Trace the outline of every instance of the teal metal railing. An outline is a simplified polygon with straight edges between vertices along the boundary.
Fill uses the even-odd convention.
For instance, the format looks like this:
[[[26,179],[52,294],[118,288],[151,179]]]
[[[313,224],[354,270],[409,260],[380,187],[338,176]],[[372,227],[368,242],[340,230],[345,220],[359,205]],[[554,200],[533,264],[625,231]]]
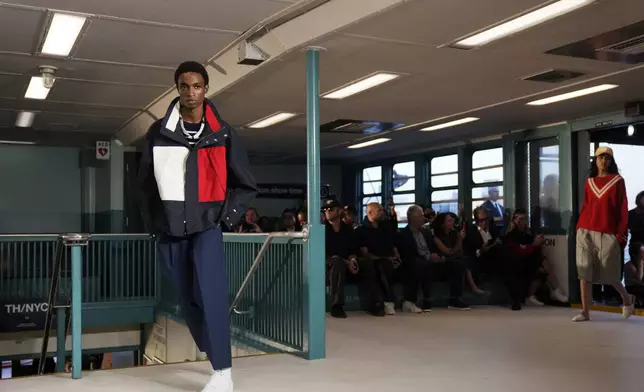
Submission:
[[[231,298],[231,323],[233,335],[237,334],[244,338],[279,350],[305,354],[306,349],[305,338],[305,302],[304,249],[304,241],[300,238],[294,238],[286,233],[273,233],[268,235],[232,234],[224,237]]]
[[[157,279],[156,248],[153,240],[146,234],[117,234],[115,235],[93,235],[87,246],[82,248],[83,266],[81,288],[82,302],[87,305],[91,304],[139,301],[157,301]],[[0,298],[21,301],[46,299],[51,282],[57,235],[0,235]],[[63,300],[68,297],[71,289],[71,248],[64,247],[58,291],[59,298]]]

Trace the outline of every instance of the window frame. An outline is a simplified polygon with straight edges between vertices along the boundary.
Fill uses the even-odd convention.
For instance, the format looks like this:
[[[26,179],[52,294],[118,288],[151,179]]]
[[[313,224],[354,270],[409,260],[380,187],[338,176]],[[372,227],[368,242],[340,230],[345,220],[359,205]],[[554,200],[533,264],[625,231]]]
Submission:
[[[496,141],[491,143],[484,143],[476,145],[476,147],[469,150],[469,173],[468,196],[472,211],[476,208],[475,206],[475,202],[479,202],[476,206],[480,206],[488,200],[487,198],[475,198],[472,193],[475,188],[483,188],[498,187],[502,189],[502,195],[499,200],[501,201],[504,210],[506,209],[505,204],[505,197],[506,193],[505,184],[505,165],[503,160],[505,151],[501,141]],[[500,149],[501,151],[501,165],[497,164],[489,166],[474,168],[474,155],[480,151],[493,150]],[[503,171],[503,181],[491,181],[476,183],[474,180],[474,172],[495,168],[501,168]]]
[[[458,147],[454,147],[439,151],[433,151],[433,154],[427,155],[425,160],[427,183],[427,204],[433,209],[434,204],[455,204],[456,206],[455,211],[449,210],[451,212],[458,214],[458,206],[462,199],[461,193],[459,189],[462,181],[460,152]],[[436,158],[447,157],[452,155],[456,156],[457,162],[457,170],[454,172],[439,173],[435,176],[456,174],[457,178],[457,182],[456,185],[444,187],[434,187],[432,184],[432,178],[434,175],[432,171],[432,160]],[[432,196],[435,191],[457,191],[457,199],[442,200],[435,201]]]

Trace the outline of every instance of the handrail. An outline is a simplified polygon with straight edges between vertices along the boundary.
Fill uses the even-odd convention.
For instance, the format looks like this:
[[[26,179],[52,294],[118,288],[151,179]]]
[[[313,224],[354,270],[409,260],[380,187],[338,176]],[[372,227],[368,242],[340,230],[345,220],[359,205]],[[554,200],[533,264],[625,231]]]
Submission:
[[[274,238],[281,237],[286,237],[288,238],[308,240],[308,236],[309,230],[307,226],[300,232],[275,232],[268,234],[253,263],[249,271],[241,285],[236,295],[229,308],[229,312],[234,312],[237,314],[250,314],[253,310],[241,311],[237,309],[237,305],[245,291],[253,275],[260,265],[263,258]]]

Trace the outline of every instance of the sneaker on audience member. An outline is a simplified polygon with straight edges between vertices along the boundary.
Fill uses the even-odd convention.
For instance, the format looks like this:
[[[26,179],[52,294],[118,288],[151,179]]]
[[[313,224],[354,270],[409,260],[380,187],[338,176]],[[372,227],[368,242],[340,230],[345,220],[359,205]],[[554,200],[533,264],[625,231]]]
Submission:
[[[202,392],[234,392],[231,372],[231,368],[228,369],[214,371],[209,382],[204,388]]]
[[[424,302],[423,300],[422,310],[424,313],[428,313],[432,311],[432,304],[430,300],[425,300]]]
[[[406,312],[418,314],[423,312],[423,310],[419,308],[416,304],[410,301],[405,301],[403,304],[403,311]]]
[[[464,310],[465,311],[470,310],[470,307],[466,304],[459,298],[460,299],[455,299],[450,301],[448,307],[450,309],[460,310]]]
[[[538,307],[540,307],[545,306],[543,305],[545,304],[540,301],[533,295],[526,299],[526,305]]]
[[[332,317],[336,318],[340,318],[342,319],[347,318],[346,312],[344,310],[342,306],[343,305],[333,305],[330,312]]]
[[[551,299],[563,303],[567,303],[568,301],[568,297],[558,288],[555,289],[550,292]]]
[[[634,309],[635,301],[636,297],[633,295],[629,295],[630,299],[630,305],[626,305],[622,307],[623,312],[622,313],[624,318],[627,319],[631,317],[633,313]]]
[[[581,313],[577,315],[571,320],[574,322],[581,322],[590,321],[590,317],[589,316],[584,314],[585,313]]]
[[[388,315],[395,315],[396,313],[395,309],[394,304],[393,302],[385,302],[384,306],[385,314]]]

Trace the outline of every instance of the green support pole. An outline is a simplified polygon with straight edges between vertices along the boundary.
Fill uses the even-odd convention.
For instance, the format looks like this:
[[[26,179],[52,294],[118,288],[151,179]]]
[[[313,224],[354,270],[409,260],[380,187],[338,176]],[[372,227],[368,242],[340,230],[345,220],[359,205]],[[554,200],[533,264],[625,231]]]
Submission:
[[[72,264],[72,285],[71,306],[72,362],[72,379],[80,379],[82,376],[82,286],[83,282],[82,277],[82,265],[83,261],[82,252],[83,248],[87,245],[91,236],[88,234],[78,234],[74,233],[61,235],[64,245],[71,248]]]
[[[65,308],[60,307],[56,309],[56,320],[57,324],[56,329],[57,334],[56,371],[57,373],[61,373],[65,371],[66,353],[66,313]]]
[[[325,241],[323,228],[318,216],[321,207],[320,198],[320,141],[319,90],[319,48],[309,48],[306,53],[307,127],[307,199],[309,218],[309,236],[306,246],[307,255],[305,265],[305,299],[306,303],[305,324],[307,331],[307,344],[306,357],[311,360],[325,358],[325,352]]]
[[[71,308],[72,312],[72,379],[80,379],[82,376],[82,300],[81,296],[82,274],[82,254],[80,245],[72,246],[72,304]]]

